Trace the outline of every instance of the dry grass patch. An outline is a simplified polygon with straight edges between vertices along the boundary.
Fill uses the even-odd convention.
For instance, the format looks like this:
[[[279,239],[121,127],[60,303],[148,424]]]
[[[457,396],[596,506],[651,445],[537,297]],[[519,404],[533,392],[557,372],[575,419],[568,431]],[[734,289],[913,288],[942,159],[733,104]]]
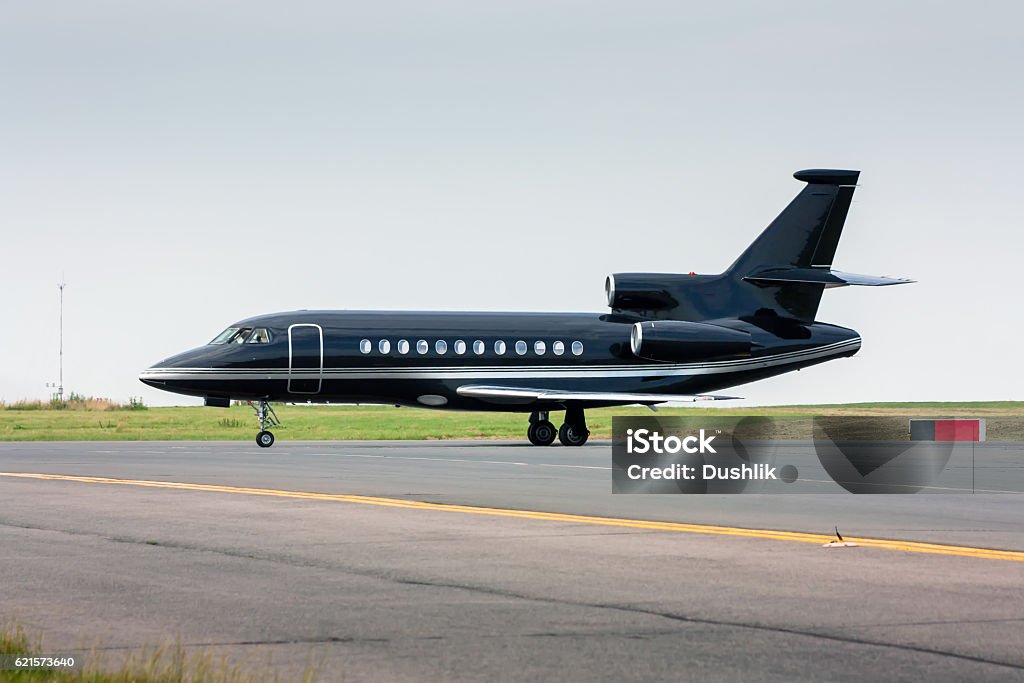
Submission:
[[[276,672],[243,664],[232,663],[229,659],[206,648],[187,648],[178,643],[163,646],[141,648],[116,661],[113,656],[95,649],[84,655],[75,655],[76,665],[74,669],[28,670],[0,670],[0,682],[37,683],[275,683],[281,679]],[[0,655],[53,655],[42,647],[42,637],[30,637],[20,625],[14,624],[0,631]],[[316,679],[316,669],[308,667],[297,680],[310,683]]]

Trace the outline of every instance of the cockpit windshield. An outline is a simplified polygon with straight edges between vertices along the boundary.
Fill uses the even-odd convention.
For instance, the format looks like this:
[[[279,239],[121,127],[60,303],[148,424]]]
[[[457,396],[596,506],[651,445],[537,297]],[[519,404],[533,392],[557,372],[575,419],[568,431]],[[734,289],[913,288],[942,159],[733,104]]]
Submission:
[[[256,344],[270,344],[270,336],[267,328],[258,328],[244,327],[240,328],[232,327],[225,330],[216,337],[210,342],[211,345],[232,344],[241,344],[245,343]]]
[[[218,335],[209,343],[212,345],[223,344],[228,343],[230,339],[236,337],[238,332],[240,331],[239,328],[228,328]]]

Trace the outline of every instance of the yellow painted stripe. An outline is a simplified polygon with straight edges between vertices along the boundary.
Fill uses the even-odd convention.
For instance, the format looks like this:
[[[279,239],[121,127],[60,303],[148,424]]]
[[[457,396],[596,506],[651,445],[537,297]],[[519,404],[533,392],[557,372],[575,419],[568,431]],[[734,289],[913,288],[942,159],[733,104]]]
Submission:
[[[547,521],[663,531],[765,539],[806,543],[822,544],[833,539],[823,535],[789,531],[603,517],[523,510],[433,503],[418,501],[347,494],[334,494],[175,482],[138,480],[37,473],[12,473],[0,472],[0,477],[93,483],[210,492],[350,503],[398,508],[483,515]],[[920,553],[1024,562],[1024,551],[1003,550],[899,540],[846,537],[864,547]]]

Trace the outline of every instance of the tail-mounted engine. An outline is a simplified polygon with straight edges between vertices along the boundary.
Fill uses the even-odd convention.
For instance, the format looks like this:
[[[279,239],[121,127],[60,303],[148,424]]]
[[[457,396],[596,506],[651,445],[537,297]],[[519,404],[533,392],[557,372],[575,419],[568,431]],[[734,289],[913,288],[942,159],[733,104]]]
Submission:
[[[635,356],[649,360],[672,362],[682,362],[692,360],[749,355],[754,345],[749,333],[715,325],[695,322],[666,320],[635,322],[631,334],[631,350]]]
[[[676,275],[639,273],[622,273],[607,276],[605,285],[608,307],[619,310],[642,311],[654,311],[675,308],[678,304],[677,298],[670,292],[672,281],[680,277]]]

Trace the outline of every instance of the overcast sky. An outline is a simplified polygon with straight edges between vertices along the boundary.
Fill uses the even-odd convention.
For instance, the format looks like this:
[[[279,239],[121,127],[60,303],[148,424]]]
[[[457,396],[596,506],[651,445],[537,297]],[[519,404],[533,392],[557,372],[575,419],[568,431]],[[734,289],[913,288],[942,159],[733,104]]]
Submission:
[[[1018,3],[854,2],[335,2],[0,2],[0,229],[2,237],[0,399],[45,398],[57,374],[57,281],[65,272],[65,388],[121,400],[141,394],[149,404],[196,403],[140,384],[137,372],[164,357],[206,342],[231,322],[254,314],[300,308],[603,311],[605,274],[618,271],[718,272],[728,265],[801,188],[791,172],[806,167],[861,168],[861,180],[835,261],[842,271],[917,278],[918,285],[826,291],[818,319],[858,329],[865,341],[859,355],[731,391],[752,403],[1020,399],[1024,371],[1015,349],[1024,337],[1021,291],[1024,14]]]

